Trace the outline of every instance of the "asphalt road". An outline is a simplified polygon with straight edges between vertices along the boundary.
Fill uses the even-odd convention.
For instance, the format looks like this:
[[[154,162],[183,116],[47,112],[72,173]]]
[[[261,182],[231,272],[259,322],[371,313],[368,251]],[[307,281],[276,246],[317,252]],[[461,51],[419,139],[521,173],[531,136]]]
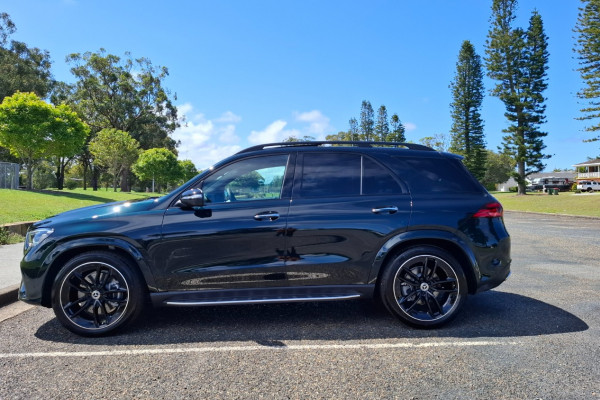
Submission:
[[[507,213],[506,222],[513,239],[513,276],[496,290],[470,297],[461,315],[444,329],[428,331],[408,328],[368,301],[154,310],[133,327],[116,336],[98,339],[80,338],[61,328],[50,310],[37,307],[15,312],[15,316],[0,322],[0,399],[103,398],[203,398],[282,398],[515,399],[600,399],[600,220],[543,216]]]

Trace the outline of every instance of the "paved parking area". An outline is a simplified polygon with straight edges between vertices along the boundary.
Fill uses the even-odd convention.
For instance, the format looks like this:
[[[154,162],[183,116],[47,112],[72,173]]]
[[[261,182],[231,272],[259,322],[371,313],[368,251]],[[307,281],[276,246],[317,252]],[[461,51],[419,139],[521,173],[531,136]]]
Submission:
[[[51,310],[39,308],[28,309],[0,322],[0,399],[37,398],[308,398],[491,399],[600,399],[600,269],[600,220],[594,220],[507,213],[506,222],[513,239],[513,276],[496,290],[470,297],[462,314],[444,329],[426,331],[408,328],[368,301],[152,310],[135,326],[118,335],[97,339],[80,338],[65,331],[54,318]]]

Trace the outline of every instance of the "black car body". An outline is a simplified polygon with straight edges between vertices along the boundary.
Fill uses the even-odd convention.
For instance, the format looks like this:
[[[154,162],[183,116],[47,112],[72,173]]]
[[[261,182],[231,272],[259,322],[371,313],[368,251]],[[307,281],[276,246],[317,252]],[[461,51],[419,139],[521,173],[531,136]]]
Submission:
[[[84,336],[108,333],[135,318],[148,296],[155,306],[177,306],[331,300],[378,296],[391,312],[408,324],[421,327],[439,326],[455,316],[467,296],[502,284],[510,272],[510,239],[504,225],[501,205],[465,170],[458,156],[437,152],[420,145],[400,144],[377,147],[372,143],[309,142],[271,144],[249,148],[223,161],[162,198],[99,205],[66,212],[33,224],[28,234],[22,266],[21,300],[54,308],[57,318],[69,329]]]

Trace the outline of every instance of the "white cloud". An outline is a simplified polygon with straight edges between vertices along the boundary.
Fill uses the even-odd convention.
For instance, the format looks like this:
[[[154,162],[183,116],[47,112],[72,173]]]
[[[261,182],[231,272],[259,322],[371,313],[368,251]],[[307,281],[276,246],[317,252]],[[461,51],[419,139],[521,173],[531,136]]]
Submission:
[[[216,122],[227,123],[237,123],[241,121],[241,117],[237,115],[230,111],[225,111],[219,118],[215,120]]]
[[[409,122],[405,123],[403,123],[404,126],[406,131],[413,131],[417,129],[417,128],[416,124]]]
[[[248,138],[248,142],[252,144],[258,144],[278,142],[281,141],[290,136],[298,136],[300,131],[294,130],[284,130],[288,122],[281,120],[276,120],[261,131],[252,131]]]
[[[203,113],[195,112],[192,104],[186,103],[177,107],[178,111],[182,118],[182,126],[175,130],[172,135],[173,139],[181,143],[178,147],[179,159],[190,159],[200,169],[204,169],[212,165],[218,161],[241,150],[241,146],[237,145],[240,139],[235,133],[236,129],[234,121],[239,121],[242,119],[229,111],[222,114],[221,117],[213,120],[207,119]],[[224,123],[225,120],[224,117],[231,123]]]
[[[301,122],[308,123],[307,133],[310,135],[320,135],[322,136],[328,133],[332,133],[333,129],[329,123],[330,119],[324,115],[318,110],[312,110],[312,111],[300,113],[295,113],[296,121]]]

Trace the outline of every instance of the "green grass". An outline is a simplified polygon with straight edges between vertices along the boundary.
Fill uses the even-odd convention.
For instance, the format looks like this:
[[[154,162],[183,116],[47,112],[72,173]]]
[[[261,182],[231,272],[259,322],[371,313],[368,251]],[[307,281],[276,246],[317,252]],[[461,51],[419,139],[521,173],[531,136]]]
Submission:
[[[514,193],[503,192],[496,192],[492,194],[502,203],[505,210],[512,211],[524,211],[545,213],[589,216],[600,217],[600,193],[583,193],[561,192],[558,196],[541,193],[529,193],[523,196],[518,196]]]
[[[157,193],[149,193],[133,192],[129,193],[100,190],[96,191],[79,189],[58,191],[59,190],[31,191],[0,189],[0,225],[13,222],[32,221],[37,221],[62,212],[77,208],[103,203],[126,200],[133,200],[150,197],[157,196]]]

